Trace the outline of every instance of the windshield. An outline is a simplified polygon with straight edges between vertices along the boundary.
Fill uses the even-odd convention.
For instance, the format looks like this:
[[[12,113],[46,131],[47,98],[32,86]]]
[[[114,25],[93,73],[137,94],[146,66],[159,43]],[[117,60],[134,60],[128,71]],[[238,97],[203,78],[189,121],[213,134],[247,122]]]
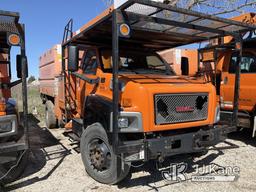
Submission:
[[[133,51],[120,51],[119,68],[119,72],[122,73],[126,73],[147,74],[161,74],[174,75],[174,73],[170,66],[164,62],[160,56],[155,53],[146,53],[142,51],[135,52]],[[105,50],[101,50],[101,59],[102,57],[103,70],[106,72],[112,72],[112,51],[108,49],[103,49]]]

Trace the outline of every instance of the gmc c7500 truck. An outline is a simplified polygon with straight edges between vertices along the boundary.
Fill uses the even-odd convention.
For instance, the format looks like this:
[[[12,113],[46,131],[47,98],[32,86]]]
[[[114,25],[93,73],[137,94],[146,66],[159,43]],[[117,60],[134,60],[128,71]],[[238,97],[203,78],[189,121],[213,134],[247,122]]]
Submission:
[[[45,114],[46,124],[50,129],[57,126],[65,126],[66,131],[72,131],[80,142],[80,150],[85,169],[90,176],[101,183],[114,184],[125,178],[128,173],[132,162],[140,161],[144,162],[154,158],[161,162],[166,157],[178,154],[199,152],[222,141],[230,128],[216,125],[219,120],[219,108],[217,101],[215,87],[211,84],[199,79],[188,77],[188,63],[185,59],[182,63],[182,76],[177,76],[172,69],[163,58],[159,56],[158,52],[167,49],[198,42],[226,35],[235,35],[241,31],[233,33],[223,28],[228,24],[242,27],[247,30],[250,26],[242,23],[182,9],[158,2],[141,0],[130,0],[119,6],[113,6],[75,32],[72,32],[72,19],[65,28],[62,45],[58,45],[44,54],[40,59],[40,86],[41,96],[46,110]],[[210,22],[208,26],[201,26],[204,20]],[[180,15],[180,19],[174,16]]]

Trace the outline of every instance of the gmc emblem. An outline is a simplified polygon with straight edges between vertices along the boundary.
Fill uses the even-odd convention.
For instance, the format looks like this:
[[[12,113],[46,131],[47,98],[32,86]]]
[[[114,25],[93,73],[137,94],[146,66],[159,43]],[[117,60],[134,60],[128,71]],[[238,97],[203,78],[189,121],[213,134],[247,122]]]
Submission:
[[[181,113],[188,112],[192,112],[196,109],[194,107],[190,106],[179,106],[177,107],[176,108],[176,112]]]

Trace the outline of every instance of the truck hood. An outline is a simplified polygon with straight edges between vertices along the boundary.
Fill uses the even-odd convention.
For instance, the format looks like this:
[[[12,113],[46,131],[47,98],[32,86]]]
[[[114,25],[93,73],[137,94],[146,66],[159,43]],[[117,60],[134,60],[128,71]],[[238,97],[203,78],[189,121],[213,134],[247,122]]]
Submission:
[[[119,75],[121,82],[125,82],[121,96],[122,99],[132,101],[130,107],[124,109],[128,111],[140,112],[144,118],[143,121],[144,131],[149,132],[156,131],[171,130],[185,128],[198,127],[213,124],[215,112],[216,103],[215,90],[214,86],[210,83],[206,83],[201,79],[191,78],[193,77],[178,76],[138,74],[134,75],[125,75]],[[177,103],[177,107],[185,107],[190,107],[194,109],[194,104],[193,100],[202,95],[208,95],[208,107],[206,117],[201,120],[191,120],[180,123],[179,122],[171,123],[156,124],[155,114],[156,106],[155,108],[156,103],[155,97],[158,95],[164,95],[165,98],[171,97],[174,98],[165,102],[173,103],[172,109]],[[178,95],[184,95],[183,99],[184,98],[191,98],[191,103],[187,103],[185,102],[184,106],[182,104],[182,98]],[[186,118],[182,113],[191,113],[189,112],[176,112],[175,117],[179,117]],[[192,113],[198,113],[200,118],[200,110],[196,110]]]

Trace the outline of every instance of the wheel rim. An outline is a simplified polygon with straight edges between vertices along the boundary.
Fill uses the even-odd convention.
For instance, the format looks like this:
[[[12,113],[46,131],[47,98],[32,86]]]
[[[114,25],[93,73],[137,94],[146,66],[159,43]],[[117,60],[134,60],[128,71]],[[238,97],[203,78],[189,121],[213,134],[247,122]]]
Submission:
[[[90,141],[88,146],[89,148],[89,158],[90,164],[93,168],[95,170],[98,172],[101,172],[106,171],[110,168],[111,162],[111,153],[108,147],[104,141],[100,139],[94,139]]]

